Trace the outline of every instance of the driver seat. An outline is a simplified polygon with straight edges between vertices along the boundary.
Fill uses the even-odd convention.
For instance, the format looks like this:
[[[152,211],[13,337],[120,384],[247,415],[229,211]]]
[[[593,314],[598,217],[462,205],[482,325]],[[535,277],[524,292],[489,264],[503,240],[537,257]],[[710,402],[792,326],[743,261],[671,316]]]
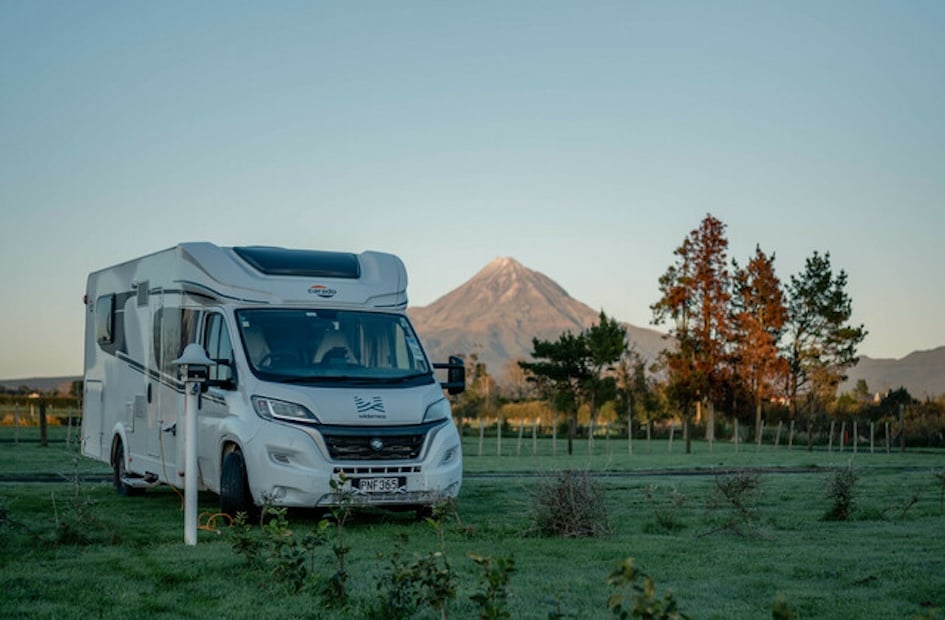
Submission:
[[[344,333],[339,330],[333,330],[326,333],[319,345],[312,360],[317,364],[357,363]]]

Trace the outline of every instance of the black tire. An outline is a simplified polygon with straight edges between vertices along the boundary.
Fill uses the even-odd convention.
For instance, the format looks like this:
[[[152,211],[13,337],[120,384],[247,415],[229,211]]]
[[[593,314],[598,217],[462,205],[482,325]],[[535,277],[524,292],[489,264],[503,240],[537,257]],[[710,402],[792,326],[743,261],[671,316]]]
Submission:
[[[127,474],[125,466],[124,449],[122,441],[118,439],[115,449],[113,464],[113,484],[118,494],[122,496],[133,496],[140,495],[144,492],[144,488],[133,487],[126,484],[122,481]]]
[[[253,520],[257,513],[248,484],[245,462],[241,452],[238,450],[234,450],[225,455],[221,469],[220,492],[220,511],[234,517],[240,512],[246,513],[249,519]]]

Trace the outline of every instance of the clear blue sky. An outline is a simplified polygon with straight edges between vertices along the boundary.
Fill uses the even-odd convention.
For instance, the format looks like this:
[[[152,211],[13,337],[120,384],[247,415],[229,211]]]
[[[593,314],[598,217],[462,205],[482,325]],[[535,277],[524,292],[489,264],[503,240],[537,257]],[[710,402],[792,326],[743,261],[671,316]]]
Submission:
[[[185,240],[349,250],[378,249],[400,254],[409,268],[411,304],[424,306],[463,282],[496,256],[510,256],[556,280],[577,299],[633,324],[648,326],[660,276],[673,261],[673,251],[708,212],[727,223],[731,256],[745,263],[757,244],[776,255],[776,269],[785,282],[814,250],[831,253],[834,268],[847,270],[855,316],[871,332],[859,351],[872,357],[897,357],[944,344],[945,171],[945,1],[647,2],[96,2],[4,0],[0,5],[0,235],[0,378],[78,374],[82,369],[83,294],[87,272]]]

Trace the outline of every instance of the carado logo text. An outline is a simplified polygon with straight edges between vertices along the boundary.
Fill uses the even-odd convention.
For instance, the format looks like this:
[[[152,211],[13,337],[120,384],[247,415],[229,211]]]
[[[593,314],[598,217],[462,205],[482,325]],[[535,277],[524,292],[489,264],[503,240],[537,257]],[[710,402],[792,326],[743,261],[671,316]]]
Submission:
[[[331,288],[324,285],[317,284],[312,286],[308,289],[308,293],[314,295],[324,298],[331,298],[337,294],[337,290]]]

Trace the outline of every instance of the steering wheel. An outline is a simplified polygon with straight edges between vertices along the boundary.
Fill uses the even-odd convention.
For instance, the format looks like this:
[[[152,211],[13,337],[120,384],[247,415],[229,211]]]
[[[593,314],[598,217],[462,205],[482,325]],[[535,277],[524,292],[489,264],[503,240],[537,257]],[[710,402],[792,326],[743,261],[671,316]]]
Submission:
[[[263,356],[263,358],[256,364],[260,367],[272,367],[273,365],[280,366],[298,362],[299,357],[296,353],[288,352],[270,352]]]

